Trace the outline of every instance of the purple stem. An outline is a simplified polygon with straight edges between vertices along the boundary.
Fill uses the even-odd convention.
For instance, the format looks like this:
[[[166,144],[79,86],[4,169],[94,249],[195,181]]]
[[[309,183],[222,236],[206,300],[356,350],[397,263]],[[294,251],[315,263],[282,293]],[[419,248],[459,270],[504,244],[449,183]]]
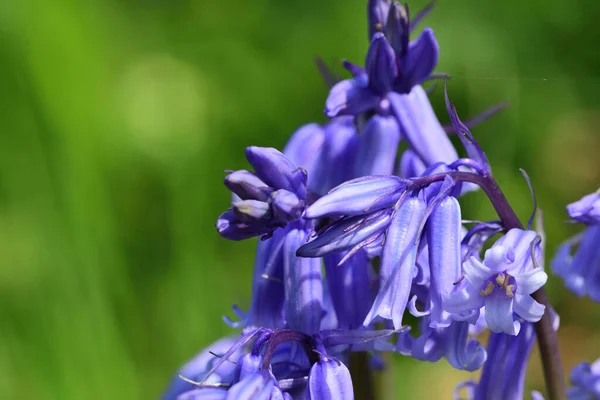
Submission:
[[[547,391],[549,400],[566,400],[566,383],[560,355],[557,335],[553,328],[550,313],[546,312],[541,319],[535,325],[535,330],[538,341]],[[466,172],[449,172],[415,179],[408,189],[419,189],[435,182],[443,181],[445,177],[449,176],[456,181],[470,182],[480,186],[488,197],[501,220],[506,231],[515,228],[523,230],[523,226],[498,185],[490,173],[483,175]],[[549,310],[550,305],[544,287],[532,294],[533,298]]]
[[[318,361],[319,359],[318,355],[312,351],[313,347],[313,338],[309,335],[296,331],[285,329],[281,330],[275,330],[270,337],[267,343],[263,359],[262,366],[263,370],[269,368],[271,361],[271,359],[277,347],[284,342],[295,341],[302,344],[311,364]]]

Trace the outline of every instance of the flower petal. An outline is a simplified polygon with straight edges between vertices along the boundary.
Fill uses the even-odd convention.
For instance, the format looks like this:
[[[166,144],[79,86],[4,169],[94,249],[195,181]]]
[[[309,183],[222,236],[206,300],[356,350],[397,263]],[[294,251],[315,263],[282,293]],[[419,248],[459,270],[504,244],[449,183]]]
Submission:
[[[400,141],[400,132],[399,127],[395,118],[391,116],[383,117],[385,116],[374,115],[367,123],[359,138],[358,154],[355,163],[356,176],[381,175],[392,175]]]
[[[536,291],[547,283],[548,275],[540,268],[536,268],[528,271],[523,274],[517,275],[514,277],[517,284],[517,288],[515,293],[521,295],[527,295],[531,294]]]
[[[301,199],[306,198],[306,182],[307,180],[306,171],[294,165],[290,159],[274,148],[270,148],[251,146],[246,149],[246,156],[249,162],[253,167],[257,176],[268,185],[275,189],[284,189],[296,194]]]
[[[388,42],[383,33],[377,32],[373,37],[367,54],[365,63],[368,76],[369,88],[377,95],[382,96],[391,90],[393,84],[398,74],[395,51]]]
[[[368,78],[366,74],[352,79],[344,80],[338,83],[331,88],[329,95],[326,101],[325,114],[331,118],[341,115],[356,115],[371,109],[376,105],[379,99],[371,90],[368,86]]]
[[[419,37],[414,41],[410,43],[404,63],[402,65],[402,82],[401,87],[396,90],[402,93],[406,93],[410,92],[412,87],[421,83],[430,76],[437,64],[439,55],[439,47],[433,31],[429,28],[425,28]]]
[[[527,295],[522,295],[516,294],[514,302],[514,312],[518,315],[525,320],[529,322],[538,322],[542,317],[544,313],[546,307],[534,300],[531,296]]]
[[[369,177],[359,178],[345,183],[332,190],[326,195],[320,198],[311,205],[305,212],[304,217],[308,219],[313,219],[328,216],[353,215],[359,215],[389,207],[395,204],[398,200],[407,186],[407,181],[393,176],[373,176]]]
[[[513,298],[507,296],[506,294],[499,290],[494,290],[492,293],[484,297],[485,305],[485,315],[488,326],[492,332],[503,332],[509,335],[516,335],[519,333],[520,325],[519,321],[514,321],[513,310]]]

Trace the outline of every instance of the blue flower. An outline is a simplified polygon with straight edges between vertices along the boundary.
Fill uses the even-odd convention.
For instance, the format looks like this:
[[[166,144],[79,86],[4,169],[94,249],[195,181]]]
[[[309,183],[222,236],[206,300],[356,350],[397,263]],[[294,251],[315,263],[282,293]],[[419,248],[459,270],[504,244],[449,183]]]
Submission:
[[[600,246],[597,245],[600,241],[600,193],[596,192],[585,196],[580,200],[567,206],[567,210],[571,218],[576,221],[585,223],[587,227],[584,232],[568,240],[559,247],[552,263],[553,272],[564,279],[566,287],[578,296],[588,295],[593,301],[600,302]]]
[[[542,268],[536,267],[537,258],[542,254],[539,245],[533,242],[537,235],[534,231],[512,229],[501,238],[486,252],[483,262],[474,257],[469,258],[463,265],[464,280],[445,296],[444,307],[448,312],[454,313],[454,317],[473,319],[477,317],[480,308],[485,306],[486,320],[489,328],[494,332],[502,332],[512,335],[517,335],[520,328],[518,317],[530,322],[540,321],[546,307],[534,300],[530,295],[544,285],[547,280],[547,275]]]
[[[586,362],[580,363],[573,368],[570,377],[572,387],[568,389],[567,395],[569,400],[592,400],[600,398],[600,359],[598,359],[592,364]]]
[[[275,229],[284,227],[289,223],[299,219],[305,207],[305,202],[307,194],[307,174],[305,170],[295,166],[285,155],[273,148],[247,147],[246,156],[249,162],[254,168],[254,173],[242,170],[230,173],[225,179],[225,184],[240,200],[233,201],[231,210],[224,213],[219,217],[216,225],[220,235],[230,240],[240,240],[255,236],[264,235],[269,238]]]
[[[349,370],[344,364],[337,360],[323,356],[321,360],[313,365],[310,370],[308,381],[307,400],[354,400],[354,395],[352,381]]]
[[[454,399],[460,399],[459,392],[461,388],[466,388],[468,393],[467,400],[523,400],[524,384],[527,364],[535,339],[534,325],[530,323],[523,323],[522,328],[517,336],[507,335],[503,333],[493,333],[489,339],[487,349],[487,360],[484,365],[479,384],[471,381],[460,383],[455,393]]]

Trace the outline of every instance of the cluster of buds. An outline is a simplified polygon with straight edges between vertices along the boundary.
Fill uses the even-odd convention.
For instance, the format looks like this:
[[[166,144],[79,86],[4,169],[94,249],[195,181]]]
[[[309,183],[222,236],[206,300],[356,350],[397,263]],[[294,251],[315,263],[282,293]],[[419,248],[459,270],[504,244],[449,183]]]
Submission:
[[[371,397],[368,379],[351,371],[368,371],[370,366],[385,367],[380,354],[387,351],[434,363],[443,358],[455,368],[468,371],[483,370],[479,382],[463,382],[456,388],[455,399],[465,392],[468,399],[523,399],[526,366],[537,335],[543,335],[546,346],[552,346],[559,319],[541,294],[548,277],[544,269],[540,234],[519,222],[493,177],[489,160],[449,100],[444,80],[446,108],[452,126],[444,128],[436,116],[422,83],[433,78],[439,52],[434,32],[428,27],[412,42],[408,37],[418,22],[433,8],[429,5],[411,20],[408,6],[386,0],[368,0],[369,45],[364,67],[344,61],[351,78],[337,81],[324,69],[330,91],[325,103],[326,125],[308,124],[295,131],[282,153],[274,148],[248,147],[245,155],[253,170],[229,171],[224,184],[233,194],[232,206],[217,219],[217,231],[223,237],[235,241],[260,236],[255,258],[251,302],[246,312],[234,305],[235,319],[223,318],[232,328],[242,328],[242,335],[219,340],[181,369],[164,396],[165,400],[235,399],[354,399],[355,391]],[[596,192],[567,208],[572,218],[587,225],[586,232],[561,246],[552,267],[574,293],[600,301],[600,198]],[[475,223],[463,220],[459,199],[465,194],[482,188],[498,213],[498,220]],[[598,393],[599,371],[596,364],[580,366],[573,374],[569,399],[583,399]],[[558,354],[546,358],[554,375],[548,386],[550,399],[560,399],[565,393]],[[447,132],[456,132],[467,155],[461,159]],[[492,332],[486,348],[475,337],[488,328]],[[418,327],[406,325],[407,313],[416,318]],[[488,118],[490,111],[471,122]]]

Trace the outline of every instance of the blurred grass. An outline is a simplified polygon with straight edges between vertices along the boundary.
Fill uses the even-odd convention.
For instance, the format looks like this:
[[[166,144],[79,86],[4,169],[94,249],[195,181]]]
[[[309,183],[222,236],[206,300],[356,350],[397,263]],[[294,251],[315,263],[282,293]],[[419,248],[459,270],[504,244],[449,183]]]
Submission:
[[[330,63],[344,58],[361,63],[367,46],[363,1],[214,2],[194,0],[64,1],[8,0],[0,3],[0,316],[0,399],[114,399],[157,398],[174,370],[185,360],[229,329],[219,320],[232,303],[248,304],[254,242],[231,243],[219,238],[213,228],[215,217],[227,206],[228,194],[222,187],[223,170],[245,167],[242,148],[251,144],[281,147],[294,129],[307,121],[321,121],[326,90],[311,60],[318,54]],[[549,257],[557,244],[579,228],[565,225],[564,205],[597,188],[600,179],[599,136],[600,53],[596,51],[600,5],[597,1],[458,1],[440,1],[426,22],[436,30],[442,53],[438,71],[450,73],[449,92],[463,118],[508,99],[512,107],[473,130],[490,157],[495,173],[520,216],[527,218],[532,203],[518,167],[527,169],[546,217]],[[561,337],[566,366],[599,356],[599,313],[587,299],[574,299],[555,278],[550,283],[552,299],[563,314]],[[449,389],[467,374],[456,373],[443,362],[435,366],[399,359],[397,387],[411,398],[449,398]],[[493,218],[493,212],[480,192],[465,199],[467,218]],[[539,367],[533,364],[530,386],[541,388]],[[441,116],[445,116],[440,90],[432,98]],[[410,3],[412,11],[424,6],[423,0]]]

